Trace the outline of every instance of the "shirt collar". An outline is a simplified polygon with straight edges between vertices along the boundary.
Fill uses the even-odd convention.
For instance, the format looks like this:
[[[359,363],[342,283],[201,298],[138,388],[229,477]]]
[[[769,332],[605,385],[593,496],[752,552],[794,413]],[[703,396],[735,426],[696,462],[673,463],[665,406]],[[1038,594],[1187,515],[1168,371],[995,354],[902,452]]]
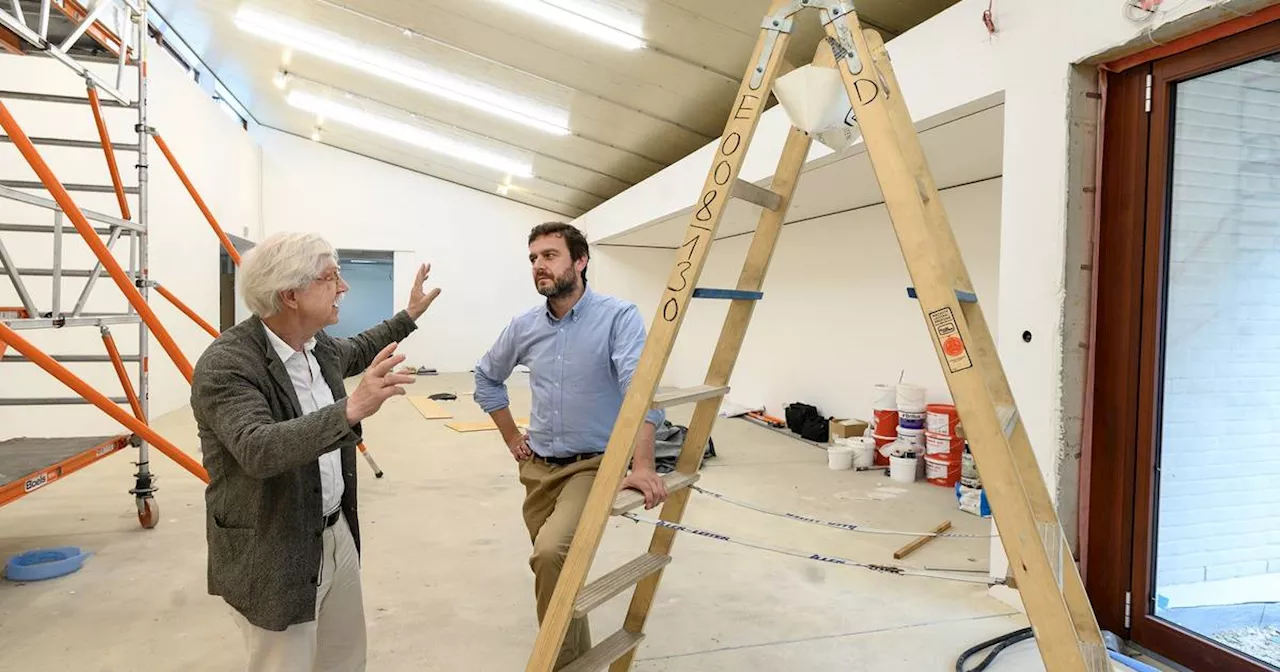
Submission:
[[[298,352],[294,348],[284,341],[264,322],[263,327],[269,342],[281,361],[286,362]],[[312,351],[316,344],[316,339],[313,337],[304,343],[304,350],[308,352]]]
[[[595,295],[588,285],[579,300],[562,319],[558,320],[551,311],[549,300],[545,308],[545,313],[549,320],[553,323],[566,320],[578,321],[584,311],[588,308],[590,303],[594,301]]]

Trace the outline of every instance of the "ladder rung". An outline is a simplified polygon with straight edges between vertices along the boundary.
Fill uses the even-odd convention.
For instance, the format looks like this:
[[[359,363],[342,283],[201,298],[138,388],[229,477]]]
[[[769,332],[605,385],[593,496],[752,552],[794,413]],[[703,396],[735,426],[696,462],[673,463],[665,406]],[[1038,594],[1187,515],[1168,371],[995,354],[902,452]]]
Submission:
[[[116,193],[113,185],[101,185],[66,183],[62,185],[67,191],[76,192],[101,193]],[[44,183],[37,181],[0,180],[0,185],[16,189],[45,189]],[[139,187],[124,187],[124,193],[129,194],[139,194]]]
[[[100,141],[91,141],[46,137],[30,136],[30,140],[34,145],[64,147],[101,150],[102,146]],[[138,151],[139,147],[138,143],[124,143],[112,142],[113,149],[120,151]],[[0,134],[0,142],[11,142],[10,136]]]
[[[41,277],[53,277],[53,269],[45,268],[20,268],[16,270],[19,276]],[[60,275],[65,278],[87,278],[92,275],[92,271],[81,269],[62,269]],[[10,274],[9,269],[0,267],[0,276],[6,275]]]
[[[638,646],[644,638],[643,633],[631,633],[624,630],[620,630],[592,648],[585,654],[568,666],[562,669],[561,672],[596,672],[604,669],[616,660]]]
[[[91,102],[87,97],[44,94],[3,90],[0,90],[0,98],[6,99],[61,103],[68,104],[80,104],[87,105]],[[136,109],[137,103],[123,103],[103,97],[99,103],[103,107]]]
[[[56,361],[63,363],[110,363],[113,361],[109,355],[49,355]],[[22,363],[32,361],[22,355],[4,355],[0,357],[0,363]],[[140,362],[142,358],[138,355],[121,355],[122,362]]]
[[[761,300],[763,297],[763,292],[755,291],[728,289],[696,288],[693,293],[693,298],[718,299],[741,300]]]
[[[612,512],[613,515],[619,515],[644,505],[644,495],[638,491],[630,489],[625,489],[616,496]],[[675,471],[662,475],[669,496],[695,483],[700,478],[699,474],[690,474]]]
[[[10,224],[0,224],[0,232],[19,233],[31,233],[52,234],[57,232],[57,229],[51,225]],[[62,230],[64,235],[79,235],[78,231],[73,225],[65,224]],[[93,230],[100,235],[110,235],[111,229],[106,227],[98,227]]]
[[[729,386],[721,386],[702,385],[694,387],[679,389],[668,392],[657,394],[654,399],[652,409],[660,409],[682,404],[697,402],[708,398],[721,397],[727,394],[729,390]]]
[[[672,558],[666,555],[645,553],[587,585],[578,595],[574,603],[575,618],[583,617],[602,604],[669,564]]]
[[[777,193],[738,178],[731,193],[731,197],[742,199],[760,206],[766,209],[775,211],[781,206],[782,197]]]
[[[977,303],[977,298],[976,293],[957,289],[955,292],[957,300],[963,303]],[[918,299],[918,296],[914,287],[908,287],[907,291],[909,298]]]

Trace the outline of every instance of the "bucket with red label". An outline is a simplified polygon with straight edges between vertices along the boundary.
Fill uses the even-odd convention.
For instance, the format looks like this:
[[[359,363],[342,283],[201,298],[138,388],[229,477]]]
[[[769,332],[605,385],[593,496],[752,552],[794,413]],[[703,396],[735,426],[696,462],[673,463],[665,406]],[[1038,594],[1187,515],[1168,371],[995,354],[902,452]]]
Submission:
[[[957,459],[963,454],[964,440],[959,437],[938,434],[931,432],[926,432],[925,440],[926,446],[926,454],[941,457],[945,456],[949,459]]]
[[[949,456],[929,454],[925,458],[925,479],[932,484],[945,487],[954,487],[961,477],[961,459],[953,459]]]
[[[959,418],[956,406],[949,404],[928,404],[927,409],[927,421],[926,428],[930,433],[953,437],[959,436]]]

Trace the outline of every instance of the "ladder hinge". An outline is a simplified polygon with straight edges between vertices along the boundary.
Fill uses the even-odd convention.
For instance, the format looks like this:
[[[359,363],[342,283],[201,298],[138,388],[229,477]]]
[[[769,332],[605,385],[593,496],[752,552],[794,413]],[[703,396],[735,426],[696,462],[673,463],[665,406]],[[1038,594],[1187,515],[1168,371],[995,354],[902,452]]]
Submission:
[[[1124,617],[1124,627],[1129,628],[1131,627],[1131,592],[1127,590],[1125,594]]]
[[[1153,82],[1151,74],[1147,74],[1146,77],[1145,100],[1145,112],[1150,113],[1152,109],[1152,100]]]

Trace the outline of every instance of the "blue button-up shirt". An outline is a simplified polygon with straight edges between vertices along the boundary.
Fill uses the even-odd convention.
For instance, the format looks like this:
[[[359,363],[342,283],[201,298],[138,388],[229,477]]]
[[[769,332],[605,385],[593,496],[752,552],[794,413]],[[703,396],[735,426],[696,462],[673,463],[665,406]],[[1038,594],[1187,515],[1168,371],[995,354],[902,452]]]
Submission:
[[[517,364],[529,367],[532,404],[528,434],[530,448],[537,454],[549,458],[604,451],[646,339],[645,326],[634,304],[588,290],[562,319],[555,319],[546,303],[513,319],[475,368],[475,400],[487,414],[510,405],[505,382]],[[658,409],[646,414],[646,421],[660,427],[666,415]]]

